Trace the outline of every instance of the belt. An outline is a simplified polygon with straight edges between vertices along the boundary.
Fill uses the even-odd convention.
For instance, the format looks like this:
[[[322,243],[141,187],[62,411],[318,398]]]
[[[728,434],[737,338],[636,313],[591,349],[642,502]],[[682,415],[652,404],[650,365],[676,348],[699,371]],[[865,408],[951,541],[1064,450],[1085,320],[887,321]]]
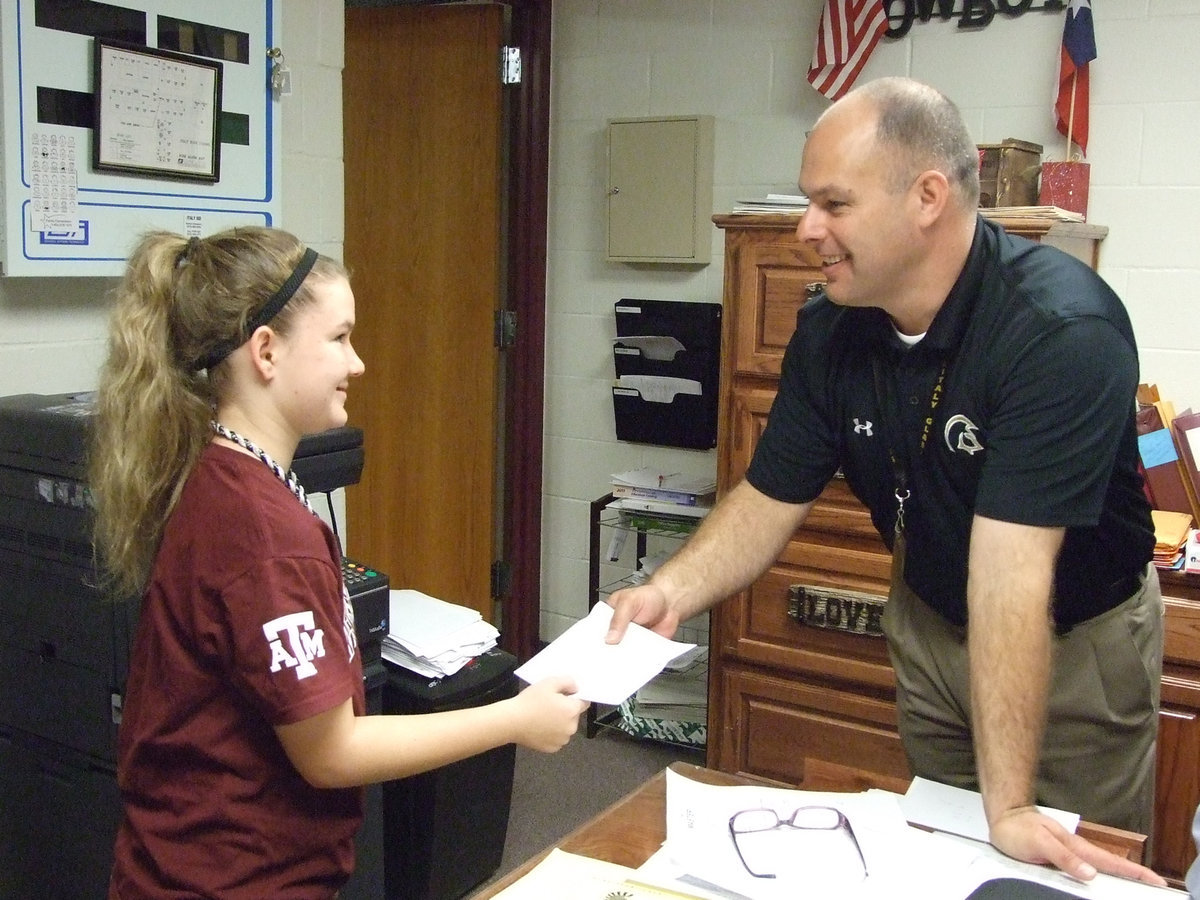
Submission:
[[[1106,609],[1114,608],[1138,592],[1142,587],[1145,581],[1146,572],[1144,568],[1137,572],[1113,582],[1106,593],[1107,599],[1112,602],[1107,605]]]
[[[1075,626],[1107,612],[1115,608],[1140,591],[1145,582],[1146,570],[1144,566],[1134,573],[1116,580],[1109,585],[1102,593],[1103,599],[1098,608],[1093,611],[1087,618],[1071,622],[1057,624],[1055,630],[1058,636],[1063,636],[1072,630]]]

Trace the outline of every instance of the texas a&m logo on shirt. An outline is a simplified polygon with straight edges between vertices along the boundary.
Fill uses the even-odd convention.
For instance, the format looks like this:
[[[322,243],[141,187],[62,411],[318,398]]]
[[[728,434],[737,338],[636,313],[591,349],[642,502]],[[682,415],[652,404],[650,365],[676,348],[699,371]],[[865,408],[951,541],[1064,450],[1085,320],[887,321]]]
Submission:
[[[295,669],[297,679],[303,679],[318,673],[312,660],[325,656],[324,631],[316,627],[313,611],[306,611],[285,615],[265,623],[262,627],[272,653],[270,673],[278,673],[283,667]]]

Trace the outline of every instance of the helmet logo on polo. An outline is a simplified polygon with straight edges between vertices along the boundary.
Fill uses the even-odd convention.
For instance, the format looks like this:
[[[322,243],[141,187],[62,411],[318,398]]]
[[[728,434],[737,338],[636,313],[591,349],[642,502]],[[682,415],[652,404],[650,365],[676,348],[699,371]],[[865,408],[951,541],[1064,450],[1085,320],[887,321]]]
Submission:
[[[270,673],[278,673],[283,667],[295,669],[297,679],[303,679],[318,673],[312,660],[325,656],[324,631],[316,627],[313,611],[306,611],[286,615],[267,622],[262,627],[272,653]]]
[[[947,446],[951,451],[960,450],[972,455],[984,449],[978,438],[977,426],[965,416],[959,414],[951,417],[947,422],[944,429],[944,439]]]

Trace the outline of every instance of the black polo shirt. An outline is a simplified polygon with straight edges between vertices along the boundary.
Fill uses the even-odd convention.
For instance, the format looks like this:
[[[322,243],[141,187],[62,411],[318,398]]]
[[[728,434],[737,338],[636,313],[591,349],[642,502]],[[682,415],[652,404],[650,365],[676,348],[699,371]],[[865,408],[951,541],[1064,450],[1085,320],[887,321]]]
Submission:
[[[754,487],[773,498],[796,503],[814,500],[839,468],[891,548],[897,507],[893,455],[902,462],[910,495],[905,504],[906,582],[948,621],[965,625],[968,546],[973,515],[1067,530],[1056,573],[1055,620],[1066,628],[1120,603],[1114,591],[1151,560],[1155,538],[1139,471],[1134,411],[1139,362],[1131,326],[1120,299],[1092,269],[1061,251],[1014,236],[980,216],[966,266],[922,341],[905,349],[882,309],[840,307],[821,294],[803,306],[784,358],[780,388],[746,476]]]

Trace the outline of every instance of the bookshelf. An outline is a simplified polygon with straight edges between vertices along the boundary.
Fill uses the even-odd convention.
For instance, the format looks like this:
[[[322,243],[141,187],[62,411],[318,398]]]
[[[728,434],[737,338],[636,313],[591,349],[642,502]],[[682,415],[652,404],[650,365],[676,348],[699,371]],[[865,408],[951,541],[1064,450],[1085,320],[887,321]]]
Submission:
[[[589,515],[589,610],[603,598],[622,588],[641,583],[638,574],[639,561],[654,552],[670,552],[678,548],[697,527],[701,519],[662,513],[622,510],[613,505],[616,499],[611,492],[591,501]],[[586,715],[586,736],[592,738],[603,728],[615,728],[623,732],[692,748],[703,747],[695,738],[695,733],[703,734],[706,728],[704,712],[699,715],[699,727],[688,736],[673,727],[664,732],[653,729],[632,731],[628,724],[622,725],[622,710],[618,707],[598,707],[593,703]],[[629,554],[631,542],[633,551],[632,563]]]

